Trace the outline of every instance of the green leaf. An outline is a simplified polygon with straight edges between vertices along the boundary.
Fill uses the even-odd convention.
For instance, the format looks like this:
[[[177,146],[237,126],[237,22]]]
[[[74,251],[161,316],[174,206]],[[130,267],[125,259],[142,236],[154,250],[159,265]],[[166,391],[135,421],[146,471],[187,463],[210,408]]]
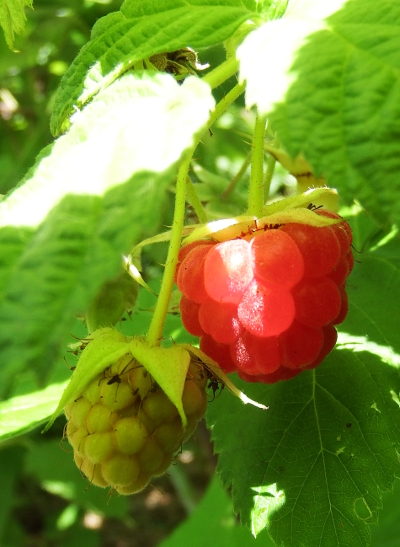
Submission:
[[[20,34],[24,29],[26,18],[24,10],[25,6],[32,8],[32,0],[0,0],[0,25],[3,29],[7,44],[11,50],[13,50],[14,36],[16,34]]]
[[[350,312],[341,329],[338,346],[315,371],[304,372],[295,379],[268,386],[248,384],[244,389],[252,398],[270,406],[268,412],[261,412],[254,408],[241,406],[224,393],[207,411],[208,422],[212,429],[216,450],[219,454],[219,471],[225,487],[232,486],[234,508],[256,536],[265,527],[279,545],[303,546],[306,537],[307,547],[368,546],[370,541],[369,524],[376,523],[383,490],[389,490],[399,471],[398,453],[400,448],[400,381],[398,370],[400,363],[400,344],[398,303],[400,298],[400,242],[393,239],[389,244],[363,254],[349,280]]]
[[[277,19],[283,16],[287,8],[289,0],[263,0],[259,2],[257,7],[259,12],[262,13],[266,20],[270,20]]]
[[[390,0],[352,0],[324,21],[317,17],[296,18],[290,8],[281,20],[268,23],[248,37],[239,52],[241,63],[241,77],[247,79],[247,104],[257,103],[262,111],[271,112],[270,120],[283,144],[293,158],[302,153],[311,164],[316,175],[323,174],[330,186],[336,187],[347,202],[357,199],[381,224],[400,219],[400,203],[397,198],[400,188],[398,173],[400,168],[400,128],[398,123],[400,112],[400,5]],[[309,2],[311,6],[325,2]]]
[[[205,124],[214,103],[208,86],[195,78],[189,78],[180,86],[168,75],[129,74],[98,95],[84,111],[77,114],[70,132],[57,140],[48,155],[43,156],[23,184],[0,203],[0,346],[2,357],[0,373],[0,396],[4,395],[20,370],[25,367],[35,370],[42,380],[65,346],[76,313],[85,311],[105,281],[114,278],[120,270],[123,256],[145,235],[151,235],[161,230],[162,210],[168,197],[165,191],[174,174],[171,169],[185,148],[192,144],[193,134]]]
[[[379,526],[371,528],[372,536],[372,547],[395,547],[399,544],[400,530],[398,514],[398,510],[400,502],[400,481],[396,480],[394,484],[394,491],[388,492],[383,495],[383,510],[379,516]]]
[[[44,423],[53,412],[55,407],[58,403],[63,392],[67,385],[67,381],[62,383],[51,384],[45,388],[26,395],[13,397],[5,401],[0,402],[0,441],[25,433]]]
[[[252,0],[241,1],[235,0],[162,0],[153,0],[139,3],[135,0],[126,0],[121,8],[121,12],[110,14],[98,22],[93,29],[91,40],[82,49],[63,77],[55,101],[51,123],[52,134],[56,135],[65,130],[67,119],[75,108],[80,108],[102,89],[108,86],[123,73],[132,68],[134,64],[157,53],[170,52],[189,46],[195,49],[215,45],[229,38],[242,23],[256,14],[256,2]]]
[[[238,525],[234,516],[231,499],[223,489],[220,481],[217,476],[213,477],[203,498],[190,517],[177,528],[173,532],[167,539],[160,543],[158,547],[185,547],[189,545],[193,547],[209,547],[211,537],[213,545],[220,547],[273,547],[273,542],[264,534],[255,540],[247,529]]]
[[[262,113],[269,113],[277,102],[282,100],[290,85],[296,77],[296,73],[292,69],[292,65],[296,57],[298,50],[308,37],[312,33],[326,27],[325,18],[337,10],[345,0],[338,0],[322,3],[317,0],[295,0],[290,5],[282,19],[269,21],[248,36],[238,50],[237,55],[240,62],[240,80],[246,80],[246,103],[249,107],[256,103]]]

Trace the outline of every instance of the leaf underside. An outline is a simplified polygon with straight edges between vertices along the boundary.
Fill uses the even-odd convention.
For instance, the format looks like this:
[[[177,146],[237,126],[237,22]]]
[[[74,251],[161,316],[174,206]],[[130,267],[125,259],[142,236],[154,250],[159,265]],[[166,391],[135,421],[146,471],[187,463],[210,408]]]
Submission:
[[[63,77],[55,101],[51,123],[52,134],[59,134],[67,117],[72,113],[74,106],[79,108],[123,73],[132,68],[135,63],[158,53],[175,51],[189,46],[195,49],[207,47],[220,43],[228,38],[242,23],[256,14],[256,3],[252,0],[238,3],[234,0],[195,0],[180,2],[174,0],[152,1],[138,4],[135,0],[126,0],[119,11],[108,15],[97,23],[92,31],[92,38],[82,49]]]
[[[173,167],[184,149],[191,144],[193,135],[206,121],[213,103],[207,86],[192,78],[180,86],[168,75],[153,76],[143,74],[125,76],[102,94],[79,115],[68,134],[60,138],[40,159],[25,181],[0,204],[0,348],[3,366],[0,371],[0,397],[4,395],[13,383],[17,383],[15,375],[23,369],[33,371],[42,382],[60,358],[66,344],[71,342],[70,333],[77,312],[83,313],[104,282],[115,277],[122,268],[122,257],[146,235],[161,231],[161,213],[168,197],[166,190],[174,175]],[[152,112],[160,124],[151,123]]]

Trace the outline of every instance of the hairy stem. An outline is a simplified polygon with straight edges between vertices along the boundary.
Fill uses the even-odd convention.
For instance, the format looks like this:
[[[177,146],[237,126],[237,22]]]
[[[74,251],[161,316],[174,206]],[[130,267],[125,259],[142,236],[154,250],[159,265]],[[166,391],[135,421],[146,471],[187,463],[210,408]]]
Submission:
[[[216,106],[214,110],[211,114],[209,120],[207,124],[206,130],[208,130],[215,122],[227,109],[245,90],[245,83],[241,84],[238,84],[232,88]],[[197,142],[200,142],[201,138],[200,136]]]
[[[266,122],[266,115],[257,114],[254,130],[253,141],[253,148],[251,162],[251,172],[248,207],[248,213],[257,217],[261,217],[264,203],[264,192],[263,169],[264,147],[264,141]]]
[[[203,135],[230,105],[244,90],[245,86],[238,84],[217,104],[202,132],[195,137],[193,145],[184,155],[179,168],[177,178],[174,217],[172,225],[170,242],[161,286],[155,309],[146,338],[148,342],[151,346],[156,346],[160,344],[173,286],[175,272],[178,261],[178,256],[182,234],[184,220],[188,173],[193,154]]]
[[[190,177],[187,177],[187,200],[193,208],[200,223],[207,223],[207,216],[205,211],[198,197]]]
[[[271,155],[269,155],[267,161],[267,166],[265,175],[264,180],[264,201],[267,201],[269,195],[271,183],[275,168],[276,163],[276,159]]]
[[[226,61],[204,76],[202,80],[210,85],[211,89],[213,89],[221,85],[225,81],[235,74],[239,68],[239,64],[235,57],[231,57]]]
[[[269,195],[271,183],[275,168],[277,159],[271,154],[268,154],[267,163],[267,167],[266,172],[264,178],[264,204],[267,200]],[[276,134],[272,140],[269,144],[270,144],[276,148],[279,148],[280,142]],[[266,130],[268,132],[270,132],[270,128],[268,123]]]
[[[146,338],[148,342],[151,346],[157,346],[161,342],[164,325],[174,281],[175,270],[177,266],[185,212],[186,183],[188,170],[195,147],[192,147],[185,155],[179,168],[177,179],[174,215],[168,252],[161,286],[155,309]]]

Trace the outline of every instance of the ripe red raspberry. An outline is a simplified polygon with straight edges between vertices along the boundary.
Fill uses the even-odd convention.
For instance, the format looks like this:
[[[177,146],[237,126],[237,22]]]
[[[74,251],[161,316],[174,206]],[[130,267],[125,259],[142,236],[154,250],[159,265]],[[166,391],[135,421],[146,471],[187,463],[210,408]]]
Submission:
[[[91,483],[101,487],[109,487],[121,494],[132,494],[141,490],[148,484],[152,477],[165,473],[171,463],[174,454],[195,429],[198,420],[202,418],[206,410],[207,400],[205,389],[208,379],[202,365],[192,362],[189,366],[182,397],[182,404],[187,420],[187,427],[183,429],[182,422],[177,409],[143,366],[129,355],[125,355],[95,378],[74,401],[66,405],[65,412],[68,419],[66,435],[74,450],[74,459],[78,467]]]
[[[322,226],[297,222],[266,224],[259,229],[256,222],[247,232],[240,231],[236,238],[220,242],[199,240],[183,247],[180,252],[176,282],[183,295],[181,306],[182,322],[189,332],[200,337],[200,348],[227,372],[237,371],[244,380],[270,383],[291,378],[303,370],[317,367],[335,346],[337,334],[334,327],[345,319],[348,309],[348,303],[345,288],[347,278],[353,267],[351,227],[343,220],[335,224]],[[335,213],[322,209],[314,209],[313,214],[333,219],[342,219]]]

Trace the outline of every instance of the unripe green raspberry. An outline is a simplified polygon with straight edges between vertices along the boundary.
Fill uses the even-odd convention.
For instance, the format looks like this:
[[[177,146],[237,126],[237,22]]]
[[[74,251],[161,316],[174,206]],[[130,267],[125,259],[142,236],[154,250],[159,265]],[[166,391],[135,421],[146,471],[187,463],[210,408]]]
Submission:
[[[198,421],[205,413],[207,401],[205,390],[207,377],[202,365],[191,361],[183,390],[182,403],[187,419],[187,425],[184,429],[178,410],[148,372],[128,353],[119,359],[91,381],[83,390],[82,394],[73,401],[66,405],[65,410],[68,421],[66,432],[68,439],[74,450],[74,458],[77,466],[90,482],[101,487],[109,486],[121,494],[132,494],[141,490],[148,484],[152,477],[165,473],[172,461],[174,454],[185,440],[193,433]]]

